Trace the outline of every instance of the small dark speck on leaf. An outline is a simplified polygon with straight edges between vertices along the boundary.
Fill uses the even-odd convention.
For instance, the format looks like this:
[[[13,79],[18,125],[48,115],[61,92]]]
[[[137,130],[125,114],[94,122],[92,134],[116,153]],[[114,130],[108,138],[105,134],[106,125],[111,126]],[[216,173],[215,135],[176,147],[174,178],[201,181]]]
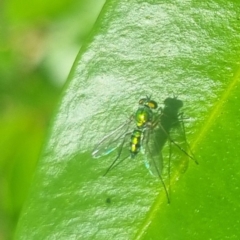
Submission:
[[[106,204],[110,204],[111,202],[111,198],[109,197],[107,198],[106,199]]]

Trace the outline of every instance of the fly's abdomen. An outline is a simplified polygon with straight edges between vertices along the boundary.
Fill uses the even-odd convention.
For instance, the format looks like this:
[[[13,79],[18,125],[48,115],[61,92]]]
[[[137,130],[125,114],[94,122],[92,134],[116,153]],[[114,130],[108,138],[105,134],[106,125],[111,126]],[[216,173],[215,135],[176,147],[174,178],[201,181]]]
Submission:
[[[140,150],[141,146],[141,144],[143,133],[141,130],[135,129],[132,134],[131,136],[130,149],[130,153],[132,158],[134,158]]]

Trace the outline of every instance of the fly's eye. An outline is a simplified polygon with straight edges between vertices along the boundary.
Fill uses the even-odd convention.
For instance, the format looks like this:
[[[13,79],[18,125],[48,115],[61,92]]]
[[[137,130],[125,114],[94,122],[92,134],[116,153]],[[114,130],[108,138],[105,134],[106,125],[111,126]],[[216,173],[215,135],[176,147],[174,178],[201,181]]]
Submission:
[[[140,99],[139,102],[140,105],[145,105],[146,101],[146,99],[144,98],[142,99]]]
[[[156,102],[151,100],[148,102],[148,104],[149,108],[154,109],[156,109],[158,106]]]

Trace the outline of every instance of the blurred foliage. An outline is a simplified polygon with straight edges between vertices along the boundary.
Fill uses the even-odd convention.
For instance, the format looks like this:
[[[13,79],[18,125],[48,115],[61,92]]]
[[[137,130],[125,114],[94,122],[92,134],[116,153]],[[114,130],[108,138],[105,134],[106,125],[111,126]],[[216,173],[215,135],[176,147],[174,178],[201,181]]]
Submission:
[[[103,0],[96,1],[92,0],[69,1],[65,0],[52,2],[39,0],[33,2],[28,0],[11,0],[0,3],[0,117],[0,150],[1,154],[0,163],[0,239],[11,239],[22,206],[28,191],[41,148],[53,110],[56,105],[63,84],[66,79],[73,62],[81,44],[91,28],[104,2]]]

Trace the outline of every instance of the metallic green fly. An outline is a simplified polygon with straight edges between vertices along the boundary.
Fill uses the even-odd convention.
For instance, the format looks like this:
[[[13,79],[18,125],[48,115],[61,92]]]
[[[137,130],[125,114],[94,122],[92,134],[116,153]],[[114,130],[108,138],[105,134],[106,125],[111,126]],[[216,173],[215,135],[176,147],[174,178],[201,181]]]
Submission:
[[[182,106],[182,102],[175,98],[169,98],[165,99],[163,108],[158,107],[157,102],[148,97],[139,100],[139,106],[135,113],[124,123],[104,137],[95,147],[92,153],[93,158],[98,158],[107,155],[116,150],[117,152],[116,156],[111,165],[109,166],[104,175],[105,175],[112,169],[127,158],[135,158],[139,152],[143,153],[145,165],[151,174],[157,176],[162,183],[167,197],[168,202],[170,202],[168,191],[162,177],[163,164],[162,150],[167,140],[170,144],[170,154],[171,154],[171,144],[175,145],[182,152],[197,163],[194,157],[172,139],[170,133],[176,124],[181,124],[183,130],[185,135],[183,120],[178,118],[180,117],[179,110]],[[169,180],[170,178],[170,163],[171,155],[169,156],[168,170]],[[187,142],[185,136],[185,141]]]
[[[139,100],[139,105],[134,115],[131,115],[129,119],[124,123],[104,137],[96,146],[92,153],[93,158],[98,158],[107,155],[117,149],[117,154],[115,158],[112,163],[106,171],[104,175],[106,175],[109,171],[115,167],[120,163],[129,157],[134,159],[140,151],[144,156],[145,165],[151,174],[158,176],[161,181],[167,197],[169,203],[169,195],[165,184],[163,180],[161,175],[162,169],[162,159],[161,150],[156,148],[156,139],[152,138],[155,129],[159,127],[160,119],[160,115],[157,102],[148,97]],[[128,149],[127,155],[122,156],[123,150]]]

